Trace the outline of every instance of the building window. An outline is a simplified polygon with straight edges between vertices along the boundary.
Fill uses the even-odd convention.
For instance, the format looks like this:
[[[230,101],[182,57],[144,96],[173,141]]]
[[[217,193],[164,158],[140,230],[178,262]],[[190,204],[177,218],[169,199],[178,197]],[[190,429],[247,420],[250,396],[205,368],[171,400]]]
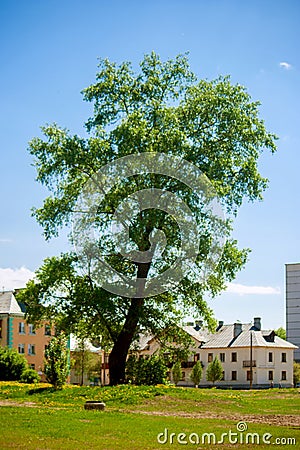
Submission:
[[[269,381],[273,381],[273,371],[269,371],[268,374],[268,379]]]
[[[224,372],[223,370],[222,375],[221,381],[225,381],[225,370]]]
[[[232,371],[232,376],[231,377],[232,381],[236,381],[237,379],[237,371]]]
[[[45,336],[51,336],[51,329],[50,325],[45,325],[45,329],[44,332]]]
[[[268,354],[268,362],[273,362],[273,354],[274,353],[270,352]]]
[[[184,381],[185,381],[185,372],[182,372],[182,376],[181,380]]]
[[[198,353],[194,355],[194,361],[196,362],[200,360],[200,354]]]
[[[237,362],[237,353],[236,352],[232,352],[232,356],[231,361],[233,362]]]
[[[18,344],[18,353],[20,354],[24,354],[25,352],[25,344]]]
[[[213,361],[213,353],[208,353],[208,361],[209,363]]]
[[[282,353],[282,356],[281,361],[285,363],[287,362],[286,353]]]
[[[220,353],[220,362],[225,362],[225,353]]]
[[[247,381],[251,381],[251,372],[249,369],[247,372]]]
[[[35,345],[31,344],[28,344],[28,355],[35,355]]]
[[[29,334],[32,335],[37,334],[35,332],[35,328],[33,324],[29,324],[28,327],[29,325]]]
[[[25,323],[23,322],[19,322],[19,334],[25,334]]]
[[[287,378],[286,371],[282,371],[281,374],[281,380],[286,381]]]
[[[29,365],[31,369],[35,370],[35,364],[31,364]]]

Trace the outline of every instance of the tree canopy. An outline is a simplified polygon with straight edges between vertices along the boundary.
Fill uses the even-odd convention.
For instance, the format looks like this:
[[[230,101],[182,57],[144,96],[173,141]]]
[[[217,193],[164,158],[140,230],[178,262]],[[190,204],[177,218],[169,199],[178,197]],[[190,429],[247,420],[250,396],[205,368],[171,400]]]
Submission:
[[[49,189],[50,193],[41,207],[34,209],[33,215],[43,228],[46,240],[58,235],[63,227],[69,227],[82,204],[78,203],[85,188],[92,178],[97,188],[97,175],[105,165],[115,164],[121,158],[132,155],[161,154],[169,158],[168,168],[180,158],[199,169],[206,177],[227,213],[227,218],[218,224],[203,208],[192,188],[180,179],[160,173],[134,172],[123,177],[113,169],[109,176],[115,178],[115,183],[101,200],[87,189],[85,199],[97,201],[92,218],[82,215],[81,228],[77,228],[77,238],[82,236],[81,250],[46,259],[43,266],[36,272],[36,281],[29,282],[25,291],[19,294],[27,304],[30,320],[38,321],[44,318],[59,318],[61,327],[67,331],[76,329],[76,324],[84,322],[89,333],[101,336],[102,344],[110,348],[110,383],[114,384],[125,381],[125,362],[131,343],[141,331],[156,334],[161,330],[170,328],[188,314],[198,315],[212,329],[215,323],[212,312],[205,299],[219,294],[247,261],[248,249],[238,249],[237,242],[231,238],[232,220],[244,200],[260,200],[268,182],[258,171],[258,159],[263,150],[275,151],[275,136],[267,131],[263,121],[259,116],[259,103],[253,101],[244,86],[231,83],[230,77],[220,77],[211,81],[198,79],[190,69],[186,55],[179,55],[174,59],[163,62],[153,51],[141,61],[139,71],[135,72],[129,61],[118,65],[106,59],[100,61],[96,81],[83,91],[83,98],[94,105],[94,113],[86,122],[87,137],[81,137],[55,124],[42,127],[43,137],[32,138],[29,147],[37,173],[37,180]],[[178,255],[183,232],[174,218],[183,203],[191,211],[199,232],[198,251],[187,275],[183,270],[179,281],[156,295],[147,297],[143,295],[148,283],[165,272]],[[154,188],[159,190],[156,198],[163,199],[162,191],[170,193],[165,208],[154,208],[151,201],[127,217],[129,247],[128,254],[152,255],[146,260],[133,259],[120,251],[113,237],[112,219],[124,198],[130,197],[130,205],[142,202],[141,196],[133,198],[134,192],[154,192]],[[111,268],[123,278],[140,282],[141,294],[132,296],[117,294],[104,288],[100,281],[105,274],[106,268]],[[209,257],[218,225],[225,240],[217,259],[204,278],[198,277]],[[94,233],[92,247],[83,232],[86,225]],[[173,203],[173,211],[168,210],[170,197]],[[77,240],[71,232],[70,241]],[[98,265],[100,253],[102,265]],[[194,242],[193,236],[186,241]]]

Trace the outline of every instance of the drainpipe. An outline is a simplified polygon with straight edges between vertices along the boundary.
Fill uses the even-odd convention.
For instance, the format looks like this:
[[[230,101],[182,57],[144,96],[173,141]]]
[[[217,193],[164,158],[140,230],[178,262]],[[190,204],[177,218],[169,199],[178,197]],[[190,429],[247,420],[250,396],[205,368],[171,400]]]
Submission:
[[[252,337],[252,331],[250,331],[250,389],[252,389],[253,377],[253,363],[252,359],[253,357],[252,352],[253,348]]]
[[[9,316],[11,315],[9,314],[8,313],[7,322],[7,346],[10,348],[14,347],[13,346],[13,318]]]

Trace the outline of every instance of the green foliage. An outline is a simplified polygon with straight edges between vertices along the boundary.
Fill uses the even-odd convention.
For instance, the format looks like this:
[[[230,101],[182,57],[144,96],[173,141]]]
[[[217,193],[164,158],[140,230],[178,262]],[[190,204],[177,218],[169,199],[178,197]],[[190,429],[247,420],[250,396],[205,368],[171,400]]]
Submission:
[[[279,337],[285,340],[286,340],[286,331],[283,327],[279,327],[276,331],[275,329],[275,334]]]
[[[164,384],[166,381],[166,366],[163,360],[157,355],[152,355],[147,359],[142,357],[138,358],[134,355],[130,355],[126,364],[126,376],[127,382],[138,385],[147,385],[149,386],[159,384]]]
[[[175,362],[172,368],[172,377],[175,384],[176,386],[178,383],[182,378],[181,362],[180,361],[176,361],[178,362]]]
[[[205,282],[186,277],[170,291],[138,302],[109,293],[100,287],[90,270],[97,260],[90,251],[86,253],[85,275],[81,275],[83,262],[79,265],[76,256],[68,254],[46,259],[43,266],[36,272],[36,281],[31,281],[20,295],[27,304],[28,316],[31,322],[59,316],[62,329],[72,331],[82,319],[90,332],[101,335],[102,345],[111,346],[115,351],[111,354],[125,365],[128,350],[136,334],[142,329],[156,334],[173,323],[179,323],[183,316],[190,315],[202,318],[211,330],[215,324],[212,311],[204,299],[218,295],[246,263],[249,249],[239,249],[236,241],[230,237],[232,219],[244,201],[261,199],[268,182],[258,171],[258,159],[263,150],[275,151],[275,136],[267,131],[263,121],[259,116],[259,103],[252,100],[244,87],[238,84],[232,84],[229,77],[220,77],[215,80],[198,80],[190,70],[187,57],[181,54],[173,60],[163,61],[153,52],[141,60],[139,73],[134,72],[130,63],[125,62],[118,66],[109,60],[101,60],[95,82],[83,91],[84,100],[94,103],[94,114],[86,123],[88,138],[82,138],[55,124],[42,127],[43,137],[34,138],[29,144],[29,150],[34,160],[38,181],[51,191],[40,208],[34,210],[34,217],[43,228],[46,240],[58,235],[62,227],[70,226],[73,210],[80,193],[88,180],[104,165],[126,155],[147,152],[158,152],[181,157],[194,164],[209,178],[228,213],[228,220],[222,224],[224,234],[227,239],[221,258]],[[200,271],[207,260],[214,232],[213,222],[202,211],[192,190],[175,179],[156,174],[124,178],[111,190],[97,210],[95,225],[99,239],[98,248],[107,263],[122,275],[137,279],[140,266],[116,254],[114,243],[108,231],[112,215],[124,197],[139,190],[155,187],[170,191],[189,206],[201,231],[199,253],[195,262]],[[130,224],[131,239],[139,251],[149,250],[149,233],[155,229],[164,231],[168,240],[161,261],[151,260],[146,277],[160,275],[172,264],[180,243],[180,231],[173,219],[160,210],[148,209],[132,218]]]
[[[25,370],[24,370],[21,376],[20,381],[20,382],[24,383],[28,383],[30,384],[39,382],[40,378],[38,374],[34,369],[29,368]]]
[[[0,347],[0,380],[6,381],[20,380],[24,371],[28,368],[28,364],[24,356],[20,355],[15,349],[6,347]]]
[[[61,389],[65,383],[69,373],[68,354],[66,339],[63,334],[61,334],[52,338],[49,343],[45,351],[45,356],[44,371],[47,381],[53,385],[54,389]]]
[[[293,369],[293,381],[295,387],[297,383],[300,383],[300,363],[294,362]]]
[[[208,365],[206,372],[206,377],[207,381],[211,381],[214,385],[216,381],[220,381],[222,379],[223,375],[223,368],[221,363],[217,356],[215,357],[213,361]]]
[[[195,386],[198,386],[200,382],[202,375],[202,366],[200,361],[197,361],[195,365],[193,366],[190,377],[191,381],[193,382]]]

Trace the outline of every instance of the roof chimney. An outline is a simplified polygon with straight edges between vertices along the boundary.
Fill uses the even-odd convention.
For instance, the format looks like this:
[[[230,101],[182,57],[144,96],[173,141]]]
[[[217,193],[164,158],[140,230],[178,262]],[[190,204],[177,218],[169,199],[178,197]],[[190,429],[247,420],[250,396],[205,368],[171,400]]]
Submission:
[[[217,329],[219,329],[224,325],[224,321],[220,321],[219,320]]]
[[[234,338],[236,338],[242,331],[242,324],[238,322],[236,323],[234,323]]]
[[[255,317],[254,320],[254,327],[258,329],[259,330],[261,330],[261,318],[259,317]]]
[[[199,331],[203,325],[203,321],[201,320],[195,320],[195,327],[194,327],[196,331]]]

